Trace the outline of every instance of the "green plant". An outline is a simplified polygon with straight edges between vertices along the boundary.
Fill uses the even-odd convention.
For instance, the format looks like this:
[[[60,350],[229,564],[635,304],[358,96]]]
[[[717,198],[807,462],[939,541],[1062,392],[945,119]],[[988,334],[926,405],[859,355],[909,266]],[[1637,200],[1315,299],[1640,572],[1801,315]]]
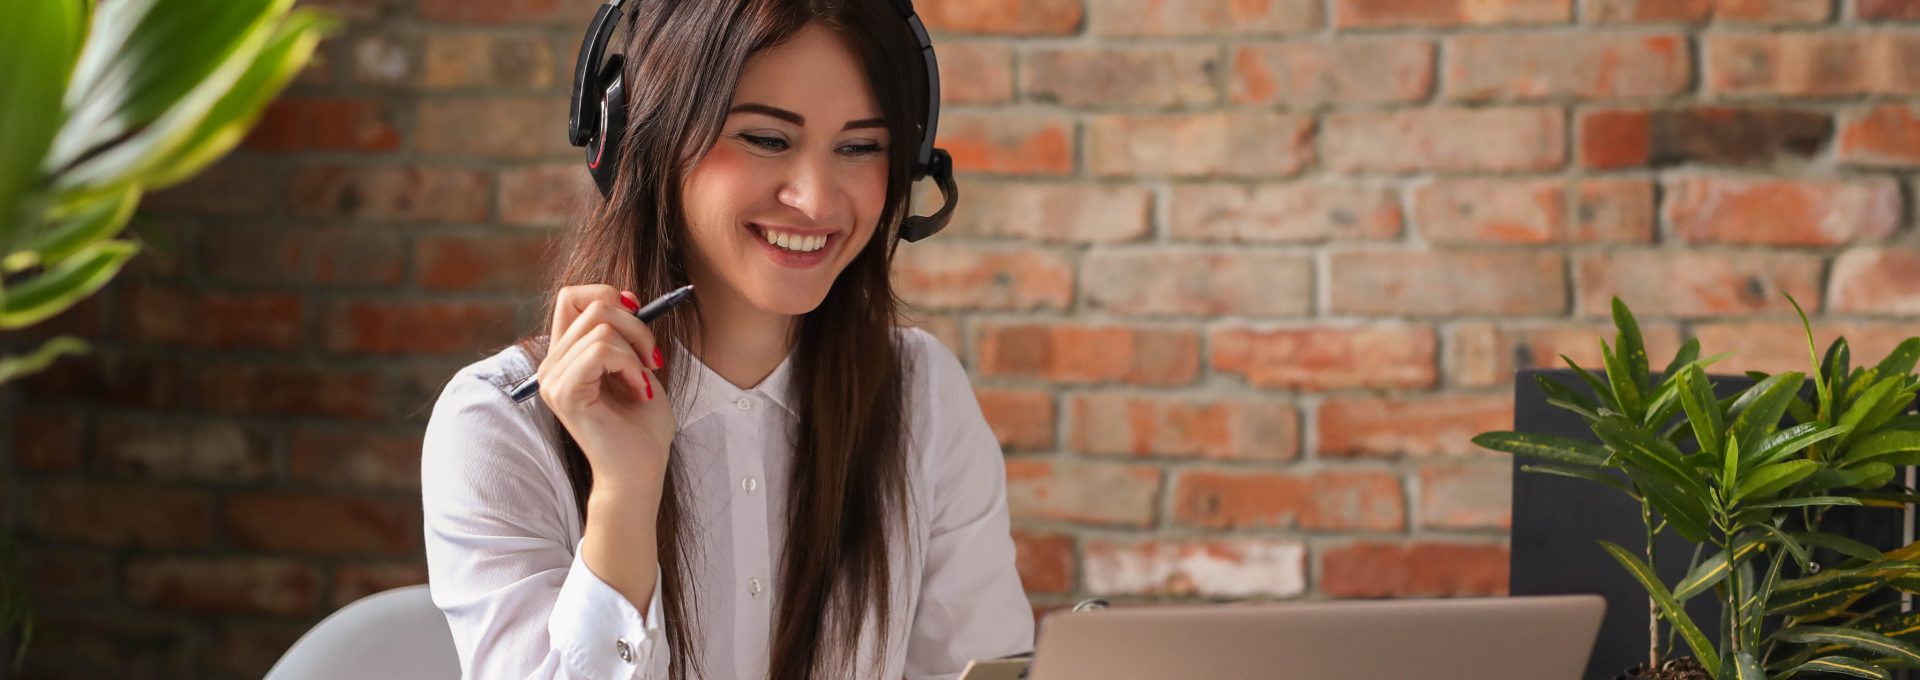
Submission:
[[[182,182],[234,148],[256,121],[266,105],[307,62],[332,20],[308,10],[292,11],[292,0],[114,0],[101,9],[93,0],[21,0],[9,4],[0,27],[0,332],[20,330],[60,313],[104,286],[139,249],[139,241],[121,236],[144,192]],[[60,335],[18,356],[0,356],[0,385],[46,367],[61,356],[85,352],[89,345],[80,338]],[[0,637],[21,630],[17,666],[32,628],[16,574],[0,573]],[[0,569],[11,563],[11,550],[0,555]]]
[[[1802,397],[1807,373],[1748,374],[1756,383],[1726,398],[1717,397],[1703,368],[1719,358],[1700,360],[1698,342],[1687,342],[1656,382],[1650,373],[1637,321],[1617,298],[1612,306],[1617,333],[1614,346],[1600,342],[1606,370],[1602,377],[1566,360],[1595,397],[1539,376],[1550,403],[1581,415],[1601,443],[1536,434],[1491,431],[1474,438],[1483,447],[1542,460],[1522,470],[1577,477],[1619,489],[1639,502],[1648,540],[1645,557],[1603,540],[1601,548],[1631,573],[1650,594],[1650,671],[1661,659],[1659,621],[1668,622],[1668,648],[1675,634],[1713,677],[1749,680],[1817,671],[1885,678],[1889,667],[1920,666],[1920,619],[1877,607],[1855,612],[1856,605],[1884,588],[1913,588],[1920,581],[1920,543],[1885,553],[1857,541],[1818,530],[1829,509],[1835,506],[1901,505],[1915,500],[1912,490],[1889,486],[1896,465],[1920,463],[1920,417],[1905,414],[1920,386],[1912,372],[1920,351],[1920,338],[1909,339],[1872,368],[1851,368],[1845,339],[1837,340],[1822,359],[1803,312],[1801,318],[1812,361],[1813,400]],[[1697,546],[1685,578],[1669,587],[1657,577],[1654,537],[1669,528]],[[1714,640],[1684,610],[1687,600],[1712,591],[1724,611]],[[1824,571],[1811,555],[1821,547],[1848,558]]]

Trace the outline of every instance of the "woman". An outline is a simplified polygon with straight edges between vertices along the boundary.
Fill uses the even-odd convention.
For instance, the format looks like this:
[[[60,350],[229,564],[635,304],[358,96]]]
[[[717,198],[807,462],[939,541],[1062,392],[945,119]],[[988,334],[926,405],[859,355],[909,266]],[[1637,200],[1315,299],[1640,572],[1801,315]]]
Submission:
[[[951,678],[971,660],[1031,651],[1034,621],[1013,562],[1001,453],[954,355],[924,331],[896,326],[897,304],[888,276],[928,93],[923,59],[904,20],[885,0],[715,0],[634,4],[625,50],[631,121],[609,196],[574,233],[545,315],[547,330],[465,367],[443,388],[427,430],[421,470],[432,598],[448,617],[466,678]],[[631,314],[637,303],[691,282],[695,298],[647,326]],[[506,390],[532,375],[540,381],[539,398],[515,403]]]

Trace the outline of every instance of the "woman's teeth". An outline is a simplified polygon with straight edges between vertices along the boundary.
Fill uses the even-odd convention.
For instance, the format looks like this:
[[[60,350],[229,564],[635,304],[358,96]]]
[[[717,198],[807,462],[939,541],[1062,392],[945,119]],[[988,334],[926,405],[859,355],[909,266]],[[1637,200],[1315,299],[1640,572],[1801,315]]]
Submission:
[[[761,228],[761,233],[768,242],[786,249],[798,252],[810,252],[818,250],[823,247],[828,237],[824,235],[816,236],[803,236]]]

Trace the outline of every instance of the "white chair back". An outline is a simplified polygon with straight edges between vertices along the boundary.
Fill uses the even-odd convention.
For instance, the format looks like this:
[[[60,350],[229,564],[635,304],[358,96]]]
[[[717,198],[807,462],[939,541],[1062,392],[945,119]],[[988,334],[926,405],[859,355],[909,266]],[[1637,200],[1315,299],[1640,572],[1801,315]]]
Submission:
[[[395,589],[364,597],[331,614],[301,637],[268,672],[264,680],[314,680],[348,678],[359,680],[407,679],[414,680],[459,679],[460,672],[456,649],[444,615],[432,601],[428,585],[422,584]]]

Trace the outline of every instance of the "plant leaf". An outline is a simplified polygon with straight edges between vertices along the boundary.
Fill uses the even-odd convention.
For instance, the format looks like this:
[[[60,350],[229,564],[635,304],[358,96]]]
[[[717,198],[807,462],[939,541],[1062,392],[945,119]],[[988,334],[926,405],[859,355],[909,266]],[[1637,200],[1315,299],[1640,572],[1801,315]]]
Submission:
[[[1804,373],[1788,372],[1772,376],[1751,387],[1732,407],[1733,418],[1728,436],[1738,439],[1743,451],[1758,452],[1762,440],[1774,431],[1785,412],[1787,404],[1799,390],[1805,379]]]
[[[1717,676],[1719,672],[1719,658],[1711,643],[1694,622],[1683,607],[1665,587],[1650,567],[1630,552],[1616,544],[1601,539],[1600,545],[1636,579],[1660,607],[1662,614],[1680,634],[1710,676]]]
[[[1736,503],[1751,497],[1765,499],[1787,488],[1810,475],[1818,467],[1818,463],[1808,460],[1793,460],[1757,468],[1735,489],[1731,500]]]
[[[1639,497],[1632,490],[1606,472],[1596,468],[1542,463],[1522,465],[1519,471],[1561,476],[1586,480],[1609,486],[1629,495]]]
[[[1902,342],[1885,358],[1877,366],[1878,374],[1883,376],[1892,375],[1903,375],[1910,374],[1920,360],[1920,337],[1910,337]]]
[[[85,340],[71,336],[60,336],[47,341],[37,348],[23,355],[15,356],[0,356],[0,385],[43,370],[62,356],[83,354],[89,350],[90,346]]]
[[[1876,382],[1849,405],[1836,421],[1836,425],[1845,426],[1857,433],[1863,426],[1872,427],[1866,423],[1870,414],[1880,409],[1882,403],[1894,395],[1904,384],[1906,375],[1897,375],[1883,378]],[[1852,437],[1843,437],[1836,445],[1839,450],[1845,450]]]
[[[1843,426],[1829,426],[1819,422],[1810,422],[1801,424],[1773,433],[1759,443],[1760,451],[1751,457],[1752,464],[1757,465],[1769,464],[1788,457],[1818,442],[1834,437],[1843,435],[1850,430]]]
[[[1694,567],[1675,587],[1673,596],[1676,600],[1684,602],[1698,595],[1723,580],[1731,569],[1727,550],[1721,550]],[[1751,554],[1761,549],[1763,543],[1755,541],[1742,544],[1739,550],[1739,559],[1743,560],[1749,558]]]
[[[0,329],[22,328],[50,317],[66,309],[105,285],[122,266],[138,249],[137,244],[122,239],[95,242],[58,265],[7,290],[0,300]]]
[[[1736,670],[1735,680],[1767,680],[1767,676],[1756,659],[1745,649],[1734,654],[1734,666]]]
[[[1868,461],[1878,457],[1897,453],[1920,452],[1920,431],[1896,430],[1884,430],[1862,438],[1844,452],[1844,464],[1855,464]]]
[[[1637,422],[1644,419],[1644,403],[1641,390],[1632,369],[1628,365],[1627,360],[1612,348],[1603,339],[1600,341],[1607,380],[1622,414]]]
[[[26,203],[33,187],[41,181],[40,169],[63,118],[61,102],[84,34],[84,6],[77,2],[10,2],[0,23],[0,104],[0,181],[0,256],[4,256],[16,239],[16,229],[22,225],[37,222],[38,208]]]
[[[1877,633],[1838,627],[1816,626],[1794,626],[1781,629],[1772,636],[1786,642],[1835,644],[1912,663],[1920,663],[1920,650],[1911,645]]]
[[[1794,307],[1803,327],[1803,331],[1810,357],[1813,362],[1814,378],[1820,407],[1818,413],[1820,417],[1828,417],[1833,411],[1832,396],[1829,391],[1825,380],[1821,374],[1820,357],[1815,347],[1810,324],[1804,311],[1791,294],[1783,293]]]
[[[1753,503],[1743,506],[1743,510],[1751,510],[1793,507],[1828,506],[1858,506],[1863,504],[1859,499],[1841,496],[1812,496],[1806,497],[1780,499]]]
[[[1722,413],[1717,402],[1713,397],[1711,385],[1703,370],[1698,367],[1689,367],[1682,372],[1678,389],[1683,407],[1702,451],[1719,457],[1723,450],[1722,434],[1725,430]]]
[[[1603,408],[1619,413],[1625,413],[1614,396],[1611,388],[1591,372],[1580,366],[1564,354],[1559,357],[1587,384],[1600,401]]]
[[[1472,439],[1473,443],[1485,448],[1517,455],[1577,465],[1600,466],[1607,464],[1609,455],[1605,448],[1588,441],[1541,433],[1526,433],[1507,431],[1481,433]]]
[[[1887,670],[1869,662],[1838,655],[1810,660],[1786,672],[1787,677],[1803,672],[1835,673],[1879,680],[1889,680],[1890,674]]]
[[[1640,327],[1627,305],[1617,297],[1613,297],[1611,304],[1613,317],[1617,331],[1615,343],[1617,358],[1627,372],[1627,376],[1632,379],[1636,395],[1646,394],[1651,386],[1649,361]]]

